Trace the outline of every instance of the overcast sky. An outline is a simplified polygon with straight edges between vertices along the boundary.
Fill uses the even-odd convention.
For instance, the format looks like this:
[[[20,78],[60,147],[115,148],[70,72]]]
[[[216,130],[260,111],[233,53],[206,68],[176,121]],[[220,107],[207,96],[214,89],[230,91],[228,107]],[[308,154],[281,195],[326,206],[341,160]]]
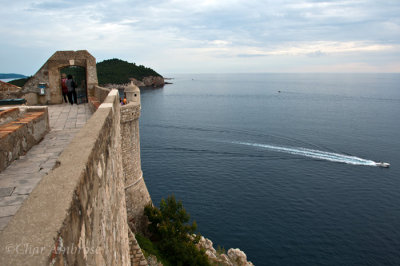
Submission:
[[[272,0],[196,0],[167,0],[163,1],[145,0],[138,1],[112,0],[46,0],[0,0],[0,73],[19,73],[33,76],[53,53],[59,50],[88,50],[99,62],[106,59],[117,58],[151,67],[163,75],[173,73],[213,73],[282,72],[400,72],[400,0],[374,0],[325,1],[311,0],[300,1]]]

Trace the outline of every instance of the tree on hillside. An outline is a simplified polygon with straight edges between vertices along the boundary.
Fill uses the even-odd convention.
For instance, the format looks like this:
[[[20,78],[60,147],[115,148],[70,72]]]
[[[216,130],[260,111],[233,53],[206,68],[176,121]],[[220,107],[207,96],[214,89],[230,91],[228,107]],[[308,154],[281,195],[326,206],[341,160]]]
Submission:
[[[196,237],[193,237],[198,226],[194,220],[192,224],[188,224],[190,217],[184,208],[181,201],[177,202],[174,196],[169,196],[166,200],[162,199],[159,208],[154,207],[150,204],[145,207],[145,212],[150,222],[148,229],[152,235],[153,240],[159,249],[172,265],[209,265],[208,259],[205,253],[204,249],[198,249],[196,245],[201,237],[198,233]]]

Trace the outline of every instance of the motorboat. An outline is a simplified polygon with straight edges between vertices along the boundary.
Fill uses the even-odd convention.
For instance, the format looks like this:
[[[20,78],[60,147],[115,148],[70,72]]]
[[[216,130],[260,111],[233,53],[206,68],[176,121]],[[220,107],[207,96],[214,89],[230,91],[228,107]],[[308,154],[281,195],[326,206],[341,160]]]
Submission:
[[[376,164],[375,162],[376,166],[385,168],[389,168],[390,166],[390,164],[385,162],[376,162]]]

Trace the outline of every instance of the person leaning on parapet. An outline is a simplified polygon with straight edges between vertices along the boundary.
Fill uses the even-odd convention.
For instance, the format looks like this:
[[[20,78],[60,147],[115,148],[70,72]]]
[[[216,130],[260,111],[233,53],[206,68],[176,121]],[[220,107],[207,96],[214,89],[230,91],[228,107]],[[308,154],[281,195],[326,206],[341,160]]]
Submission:
[[[67,77],[65,73],[62,74],[61,85],[63,98],[65,103],[68,103],[67,99],[68,91],[67,84],[66,86]]]
[[[77,95],[75,89],[77,86],[75,82],[72,77],[72,75],[68,75],[68,78],[66,83],[68,90],[68,99],[72,106],[73,103],[77,104]]]

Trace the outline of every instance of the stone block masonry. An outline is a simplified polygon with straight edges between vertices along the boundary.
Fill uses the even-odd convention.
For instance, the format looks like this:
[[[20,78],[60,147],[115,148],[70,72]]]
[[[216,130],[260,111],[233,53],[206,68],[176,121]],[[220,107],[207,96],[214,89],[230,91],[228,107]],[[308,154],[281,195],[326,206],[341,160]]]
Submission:
[[[94,86],[98,85],[96,66],[96,60],[87,50],[80,50],[78,51],[58,51],[51,56],[47,61],[37,72],[34,76],[30,78],[22,88],[23,97],[28,99],[29,104],[48,104],[46,103],[55,104],[60,104],[63,102],[62,98],[60,76],[60,69],[71,66],[77,66],[85,68],[86,72],[86,84],[89,92],[93,90]],[[46,84],[45,96],[38,95],[38,86],[40,82]]]
[[[130,265],[130,255],[125,195],[125,184],[123,176],[121,145],[120,103],[117,90],[113,90],[83,128],[76,136],[62,153],[57,162],[57,167],[44,177],[32,192],[22,206],[0,234],[0,265]]]
[[[152,202],[144,180],[141,168],[140,149],[139,123],[140,109],[140,104],[136,102],[132,102],[121,107],[121,139],[122,163],[124,171],[124,176],[127,210],[127,214],[129,225],[134,233],[141,232],[143,233],[147,225],[147,220],[143,213],[144,207],[148,204]]]
[[[0,172],[4,170],[8,166],[15,160],[26,153],[30,148],[40,142],[49,130],[49,120],[47,107],[23,107],[19,108],[13,108],[0,112],[0,116],[3,122],[0,126]],[[11,116],[10,120],[6,119]],[[3,113],[7,113],[7,115],[1,114]]]

